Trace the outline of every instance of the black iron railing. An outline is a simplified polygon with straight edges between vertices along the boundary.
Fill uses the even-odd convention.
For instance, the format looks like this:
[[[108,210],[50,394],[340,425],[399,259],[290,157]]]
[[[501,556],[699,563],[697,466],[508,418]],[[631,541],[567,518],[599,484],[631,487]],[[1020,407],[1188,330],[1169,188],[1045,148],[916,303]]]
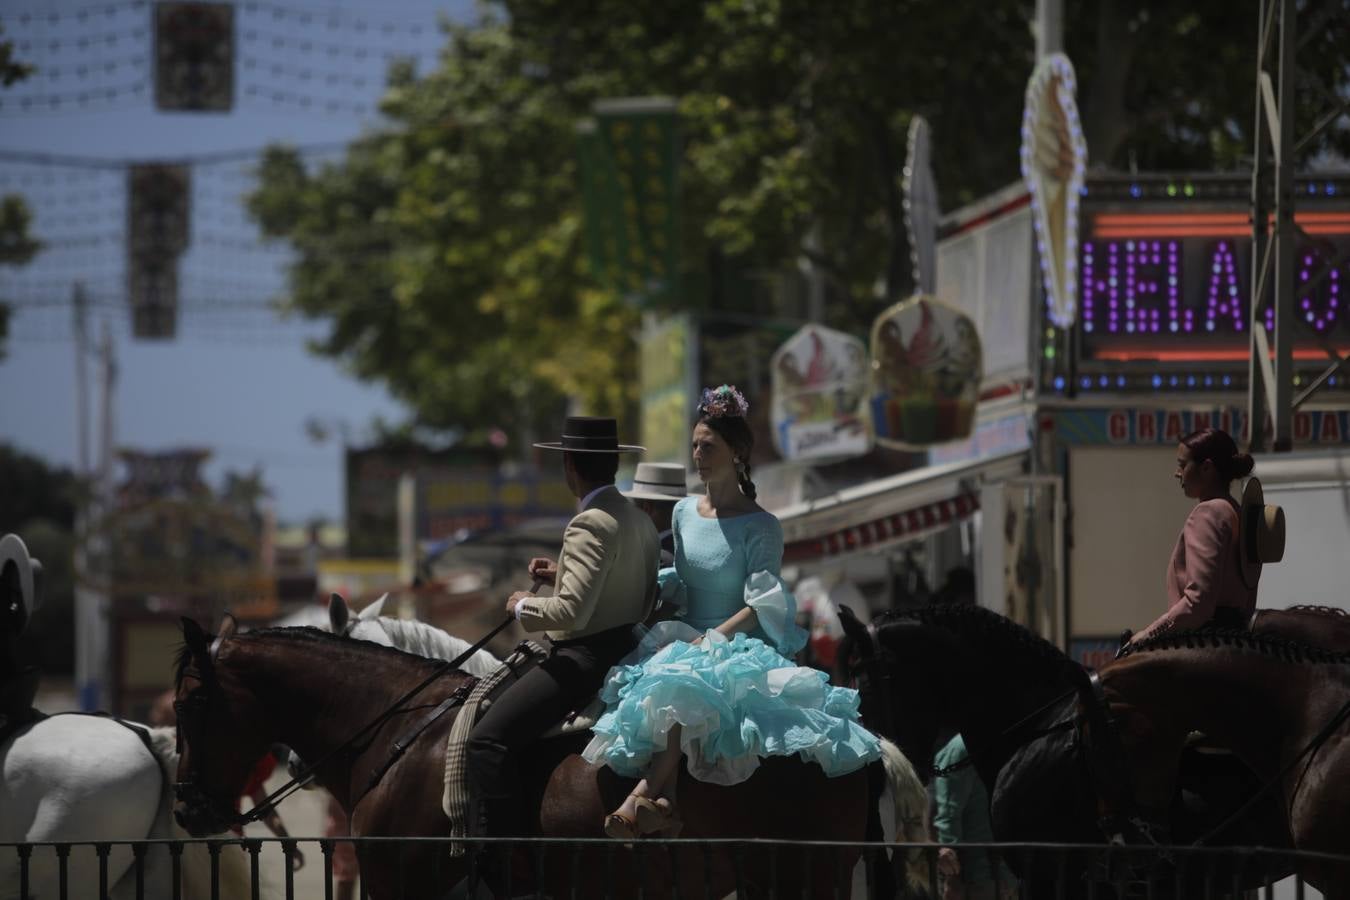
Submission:
[[[385,896],[414,900],[444,896],[462,876],[459,896],[489,896],[465,889],[470,882],[499,897],[542,892],[550,896],[719,900],[732,892],[742,897],[940,897],[950,863],[938,855],[945,845],[956,850],[958,857],[988,853],[990,881],[965,895],[1036,900],[1043,898],[1274,898],[1277,882],[1287,883],[1287,896],[1305,897],[1305,872],[1323,887],[1350,888],[1350,856],[1262,849],[1021,844],[864,844],[746,840],[646,839],[630,844],[606,840],[398,838],[308,839],[291,837],[161,841],[0,843],[0,894],[26,900],[87,900],[111,895],[172,900],[196,896],[222,900],[261,900],[266,897],[335,900],[334,856],[339,844],[350,843],[363,863],[380,858]],[[320,872],[296,873],[300,853],[314,865],[317,847]],[[359,896],[365,899],[369,885],[361,884]]]

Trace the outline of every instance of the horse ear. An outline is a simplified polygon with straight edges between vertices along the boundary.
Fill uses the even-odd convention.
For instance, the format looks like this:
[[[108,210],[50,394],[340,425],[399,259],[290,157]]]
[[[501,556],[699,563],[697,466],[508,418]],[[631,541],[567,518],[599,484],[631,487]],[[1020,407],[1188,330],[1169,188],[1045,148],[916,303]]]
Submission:
[[[839,613],[839,619],[846,636],[854,642],[860,658],[866,659],[872,657],[874,649],[871,636],[866,625],[859,620],[848,606],[841,605],[838,607]]]
[[[383,605],[388,598],[387,592],[378,599],[364,608],[358,616],[359,619],[364,621],[377,619],[381,614]]]
[[[181,622],[186,646],[193,662],[200,670],[205,671],[211,667],[211,636],[207,634],[195,620],[183,616]]]
[[[339,594],[335,592],[330,594],[328,613],[331,632],[336,635],[341,635],[345,634],[350,615],[350,611],[344,598]]]
[[[208,644],[207,636],[199,624],[189,617],[181,617],[181,625],[186,645],[195,652],[200,649],[205,649]]]

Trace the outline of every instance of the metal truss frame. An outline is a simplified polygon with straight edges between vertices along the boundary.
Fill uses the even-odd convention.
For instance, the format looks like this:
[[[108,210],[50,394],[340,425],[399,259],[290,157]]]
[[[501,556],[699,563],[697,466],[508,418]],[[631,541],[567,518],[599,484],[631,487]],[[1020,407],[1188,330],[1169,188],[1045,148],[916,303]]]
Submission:
[[[1253,243],[1248,404],[1250,451],[1267,450],[1264,423],[1268,412],[1272,420],[1273,450],[1280,453],[1292,449],[1292,424],[1295,411],[1342,368],[1350,375],[1350,357],[1343,358],[1326,340],[1322,344],[1331,364],[1295,397],[1292,354],[1296,296],[1294,277],[1297,241],[1304,233],[1294,220],[1297,195],[1292,186],[1300,153],[1343,116],[1350,114],[1350,100],[1338,96],[1297,65],[1297,53],[1322,26],[1324,15],[1337,9],[1337,0],[1325,2],[1321,11],[1311,17],[1301,41],[1299,37],[1296,0],[1260,0],[1255,108],[1255,146],[1252,180],[1252,213]],[[1330,108],[1305,135],[1295,136],[1295,87],[1301,80],[1312,85]],[[1304,289],[1313,289],[1347,258],[1345,253],[1326,261]],[[1271,304],[1274,310],[1273,354],[1271,336],[1265,327],[1264,313]]]

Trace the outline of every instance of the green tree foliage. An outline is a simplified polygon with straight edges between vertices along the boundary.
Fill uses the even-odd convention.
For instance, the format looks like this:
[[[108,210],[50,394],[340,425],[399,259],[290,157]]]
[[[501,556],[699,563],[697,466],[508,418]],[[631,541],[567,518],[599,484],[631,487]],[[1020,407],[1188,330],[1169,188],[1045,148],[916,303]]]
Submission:
[[[30,235],[31,212],[22,198],[16,195],[6,195],[0,198],[0,266],[21,266],[30,261],[40,249],[40,244]],[[33,70],[32,66],[20,62],[13,56],[13,41],[0,40],[0,87],[7,87],[29,76]],[[4,358],[4,347],[8,333],[9,307],[0,301],[0,359]],[[0,37],[4,29],[0,28]]]
[[[1137,166],[1142,171],[1229,171],[1249,168],[1254,143],[1258,5],[1231,4],[1220,0],[1188,0],[1184,5],[1160,0],[1089,0],[1066,6],[1066,44],[1079,72],[1081,105],[1093,165],[1121,169]],[[1306,134],[1350,88],[1350,17],[1344,0],[1300,3],[1295,133]],[[1304,149],[1299,164],[1321,154],[1350,154],[1350,132],[1343,119]],[[1279,59],[1275,40],[1269,60]]]
[[[1023,92],[1034,58],[1031,0],[821,3],[810,0],[704,0],[700,3],[658,4],[603,0],[497,0],[474,26],[450,26],[441,65],[423,78],[395,69],[383,106],[391,125],[355,143],[343,161],[311,173],[293,151],[270,150],[249,207],[268,234],[291,241],[299,253],[289,302],[303,314],[332,317],[332,332],[317,350],[344,359],[358,376],[383,380],[431,427],[479,429],[499,425],[518,438],[553,425],[566,397],[578,397],[587,411],[629,413],[637,367],[631,339],[637,315],[591,280],[584,261],[573,129],[598,98],[660,94],[678,98],[681,120],[682,259],[704,278],[691,280],[683,304],[755,313],[780,312],[800,259],[810,256],[827,275],[828,320],[859,333],[884,304],[911,291],[900,185],[909,119],[921,113],[934,125],[936,178],[949,209],[1016,180]],[[1160,1],[1088,0],[1069,11],[1066,42],[1080,70],[1080,92],[1097,165],[1231,169],[1250,142],[1256,17],[1207,0],[1182,12]],[[736,271],[764,289],[725,292],[721,271]]]

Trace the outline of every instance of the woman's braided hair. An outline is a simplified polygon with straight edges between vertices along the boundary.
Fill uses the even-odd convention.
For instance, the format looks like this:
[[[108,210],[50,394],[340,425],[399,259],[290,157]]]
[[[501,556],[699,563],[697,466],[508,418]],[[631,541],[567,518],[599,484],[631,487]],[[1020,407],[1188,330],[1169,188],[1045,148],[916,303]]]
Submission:
[[[750,460],[754,445],[754,437],[747,420],[748,404],[743,395],[733,386],[724,384],[716,389],[704,389],[700,399],[697,424],[703,424],[716,433],[728,444],[738,462],[737,467],[738,484],[742,493],[752,500],[756,498],[756,488],[751,477],[752,466]]]

